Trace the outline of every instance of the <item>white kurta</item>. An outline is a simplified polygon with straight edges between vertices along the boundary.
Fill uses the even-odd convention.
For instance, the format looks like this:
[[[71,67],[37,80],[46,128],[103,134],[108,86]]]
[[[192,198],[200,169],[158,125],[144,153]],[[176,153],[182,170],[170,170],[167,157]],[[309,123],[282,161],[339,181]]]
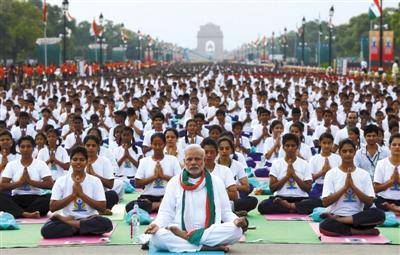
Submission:
[[[237,217],[232,211],[227,192],[223,183],[217,176],[212,176],[213,187],[214,191],[215,213],[215,224],[206,229],[200,241],[201,245],[199,246],[194,245],[183,239],[178,237],[164,227],[173,226],[181,227],[182,200],[183,190],[180,184],[180,175],[173,177],[167,185],[165,194],[160,206],[157,217],[153,223],[157,225],[161,228],[151,239],[151,243],[158,249],[173,252],[190,252],[199,251],[203,245],[210,246],[226,245],[235,243],[242,237],[242,229],[236,226],[233,222]],[[205,179],[200,187],[194,191],[186,191],[185,224],[187,231],[191,231],[200,228],[204,227],[205,217],[206,219],[205,208],[207,192],[205,185]],[[194,184],[194,180],[189,179],[190,182]]]

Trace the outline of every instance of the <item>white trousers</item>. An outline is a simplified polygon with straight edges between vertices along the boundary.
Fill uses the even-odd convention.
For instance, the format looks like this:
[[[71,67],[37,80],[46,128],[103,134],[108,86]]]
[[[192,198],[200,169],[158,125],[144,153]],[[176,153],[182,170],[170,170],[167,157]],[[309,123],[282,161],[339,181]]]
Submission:
[[[177,236],[170,231],[164,228],[158,230],[156,234],[154,234],[150,240],[150,242],[153,246],[159,250],[165,250],[171,252],[193,252],[201,250],[203,245],[211,247],[234,244],[235,242],[239,241],[243,233],[241,228],[237,227],[234,223],[228,222],[229,223],[214,224],[205,230],[200,242],[199,246],[194,245],[183,239]]]

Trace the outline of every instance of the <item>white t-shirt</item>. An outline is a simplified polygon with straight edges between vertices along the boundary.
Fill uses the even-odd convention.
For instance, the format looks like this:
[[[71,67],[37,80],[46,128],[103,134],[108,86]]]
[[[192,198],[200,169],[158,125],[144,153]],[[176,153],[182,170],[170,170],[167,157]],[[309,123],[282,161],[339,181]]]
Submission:
[[[119,167],[118,171],[115,176],[133,177],[135,176],[137,171],[137,167],[132,164],[129,160],[125,160]],[[143,155],[141,148],[140,149],[137,145],[136,148],[138,152],[136,153],[131,146],[128,150],[129,155],[138,162],[139,158],[139,157]],[[125,152],[125,150],[123,146],[117,146],[119,147],[114,150],[115,159],[116,158],[118,162],[121,159]]]
[[[272,149],[272,148],[275,144],[275,139],[272,137],[268,137],[265,141],[264,143],[263,154],[265,154]],[[280,151],[282,150],[282,146],[280,146],[280,148],[277,153],[274,153],[272,154],[270,159],[267,160],[270,162],[272,162],[279,158],[280,158]]]
[[[155,171],[156,163],[151,156],[140,159],[139,166],[135,176],[136,179],[142,179],[149,178],[154,175]],[[178,160],[176,157],[169,155],[164,155],[164,158],[160,162],[162,169],[164,175],[172,177],[181,173],[181,168]],[[158,179],[152,183],[146,185],[142,194],[145,195],[159,196],[163,196],[165,192],[165,188],[167,183],[165,180]]]
[[[375,170],[374,179],[374,183],[382,184],[386,182],[390,179],[393,174],[395,170],[395,166],[390,162],[389,158],[386,158],[379,161],[378,162]],[[396,184],[391,187],[390,188],[380,192],[377,195],[383,198],[388,199],[396,200],[400,200],[400,184]]]
[[[231,186],[236,184],[231,170],[227,167],[216,163],[216,164],[211,174],[216,176],[219,177],[224,184],[225,186],[225,188],[227,188]]]
[[[313,135],[313,140],[319,140],[319,138],[322,134],[326,132],[327,128],[323,125],[325,124],[321,124],[316,127],[316,128]],[[332,136],[335,137],[336,133],[340,130],[339,129],[336,125],[330,125],[330,128]]]
[[[70,158],[66,150],[61,146],[57,146],[55,153],[55,158],[59,161],[63,163],[67,163],[70,162]],[[48,166],[51,171],[53,180],[55,180],[64,175],[68,171],[64,170],[60,165],[54,164],[49,163]],[[43,147],[38,153],[37,159],[41,160],[45,162],[50,159],[50,154],[49,150],[47,146]]]
[[[291,177],[285,185],[279,190],[275,191],[274,196],[292,197],[309,197],[308,193],[299,188],[297,184],[292,177]],[[312,180],[312,177],[309,165],[306,161],[302,159],[297,157],[293,164],[293,167],[297,176],[303,181],[307,181]],[[287,172],[288,165],[284,158],[279,159],[275,160],[270,169],[270,174],[278,179],[278,181],[284,178]]]
[[[36,181],[40,181],[46,177],[51,176],[51,173],[46,163],[41,160],[34,159],[31,164],[27,167],[29,176],[31,180]],[[16,182],[20,179],[22,175],[25,167],[21,164],[21,160],[15,160],[8,163],[5,168],[3,172],[2,177],[9,178],[14,182]],[[12,195],[41,195],[41,189],[36,187],[31,186],[26,183],[20,187],[16,188],[12,190]]]
[[[99,214],[96,210],[89,205],[85,203],[82,199],[79,198],[69,204],[61,210],[64,216],[72,216],[76,219],[86,218],[90,216]],[[106,201],[104,188],[99,178],[87,174],[85,178],[81,184],[84,195],[85,194],[89,197],[97,201]],[[71,176],[72,172],[71,172],[63,176],[58,179],[53,186],[51,200],[61,200],[67,197],[73,193],[73,185],[74,183]]]
[[[321,170],[325,163],[325,157],[324,157],[320,154],[315,154],[317,155],[312,156],[309,162],[312,174],[316,174],[321,171]],[[328,158],[329,164],[331,168],[339,167],[341,163],[341,157],[335,153],[331,153],[331,154]],[[324,176],[320,176],[317,180],[313,181],[318,184],[323,184],[324,180]]]
[[[336,215],[345,216],[351,216],[364,210],[364,203],[356,196],[352,189],[349,189],[340,199],[328,207],[329,212]],[[348,174],[344,172],[337,167],[328,171],[325,176],[322,195],[321,197],[325,198],[341,189],[344,185]],[[352,173],[352,179],[357,188],[361,190],[365,194],[370,197],[375,197],[372,181],[368,172],[360,168],[356,168]]]
[[[187,138],[188,139],[188,143],[186,142],[186,138],[187,137],[182,137],[178,139],[178,143],[177,144],[178,150],[182,151],[184,152],[186,147],[191,144],[190,141],[192,140],[189,138]],[[194,139],[194,144],[196,144],[200,145],[203,140],[204,139],[200,136],[196,135],[196,137]]]
[[[258,139],[262,136],[263,130],[263,125],[261,124],[259,124],[253,127],[252,141],[254,141]],[[263,148],[264,150],[264,144],[267,138],[263,139],[262,139],[259,144],[255,146],[256,150],[256,152],[264,153]],[[268,125],[267,126],[268,128]]]
[[[73,133],[68,134],[64,142],[64,148],[68,150],[69,149],[70,149],[75,145],[76,141],[76,135],[73,131]],[[83,141],[84,137],[83,138],[83,134],[80,136],[82,141]]]
[[[245,170],[246,166],[239,162],[235,160],[232,160],[229,168],[231,171],[234,179],[237,185],[238,184],[239,186],[240,182],[240,179],[247,177]]]
[[[95,162],[93,163],[92,164],[93,169],[96,174],[106,179],[111,180],[109,179],[114,179],[113,167],[111,162],[107,158],[102,156],[98,156]]]
[[[19,154],[11,154],[11,153],[7,155],[7,159],[9,163],[10,162],[14,160],[18,160],[17,159],[19,160],[21,157],[21,155]],[[2,162],[2,158],[3,158],[2,154],[0,154],[0,162]],[[1,174],[5,171],[1,172],[0,173],[0,177],[3,175]]]

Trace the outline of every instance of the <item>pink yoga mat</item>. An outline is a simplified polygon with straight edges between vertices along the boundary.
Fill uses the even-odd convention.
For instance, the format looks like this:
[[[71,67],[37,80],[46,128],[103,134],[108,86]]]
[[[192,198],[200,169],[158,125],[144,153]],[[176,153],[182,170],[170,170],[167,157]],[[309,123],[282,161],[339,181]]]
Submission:
[[[152,220],[153,218],[153,220],[157,217],[157,213],[151,213],[150,216]]]
[[[275,221],[309,221],[311,220],[309,216],[308,215],[296,214],[271,214],[269,215],[263,215],[266,220]]]
[[[108,242],[114,230],[115,230],[116,224],[113,224],[113,230],[100,236],[78,236],[62,238],[50,239],[42,239],[39,244],[41,246],[58,246],[62,245],[91,244],[103,244]]]
[[[36,219],[25,218],[21,218],[16,220],[18,222],[16,223],[23,224],[44,224],[49,218],[49,216],[45,216],[45,217],[36,218]]]
[[[319,237],[322,243],[351,243],[356,244],[354,243],[365,244],[383,244],[390,243],[390,242],[386,237],[382,235],[376,236],[360,235],[346,236],[334,237],[326,236],[320,233],[319,228],[319,223],[310,223],[310,225],[313,230]]]

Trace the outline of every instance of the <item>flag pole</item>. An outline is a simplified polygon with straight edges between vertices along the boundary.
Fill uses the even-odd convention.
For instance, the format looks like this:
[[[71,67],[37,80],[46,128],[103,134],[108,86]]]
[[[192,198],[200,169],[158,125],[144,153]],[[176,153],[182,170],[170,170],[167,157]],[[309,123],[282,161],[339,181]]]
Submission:
[[[45,66],[47,69],[47,63],[48,65],[47,60],[47,21],[44,21],[44,31],[45,45],[45,49],[44,53],[45,57]]]

